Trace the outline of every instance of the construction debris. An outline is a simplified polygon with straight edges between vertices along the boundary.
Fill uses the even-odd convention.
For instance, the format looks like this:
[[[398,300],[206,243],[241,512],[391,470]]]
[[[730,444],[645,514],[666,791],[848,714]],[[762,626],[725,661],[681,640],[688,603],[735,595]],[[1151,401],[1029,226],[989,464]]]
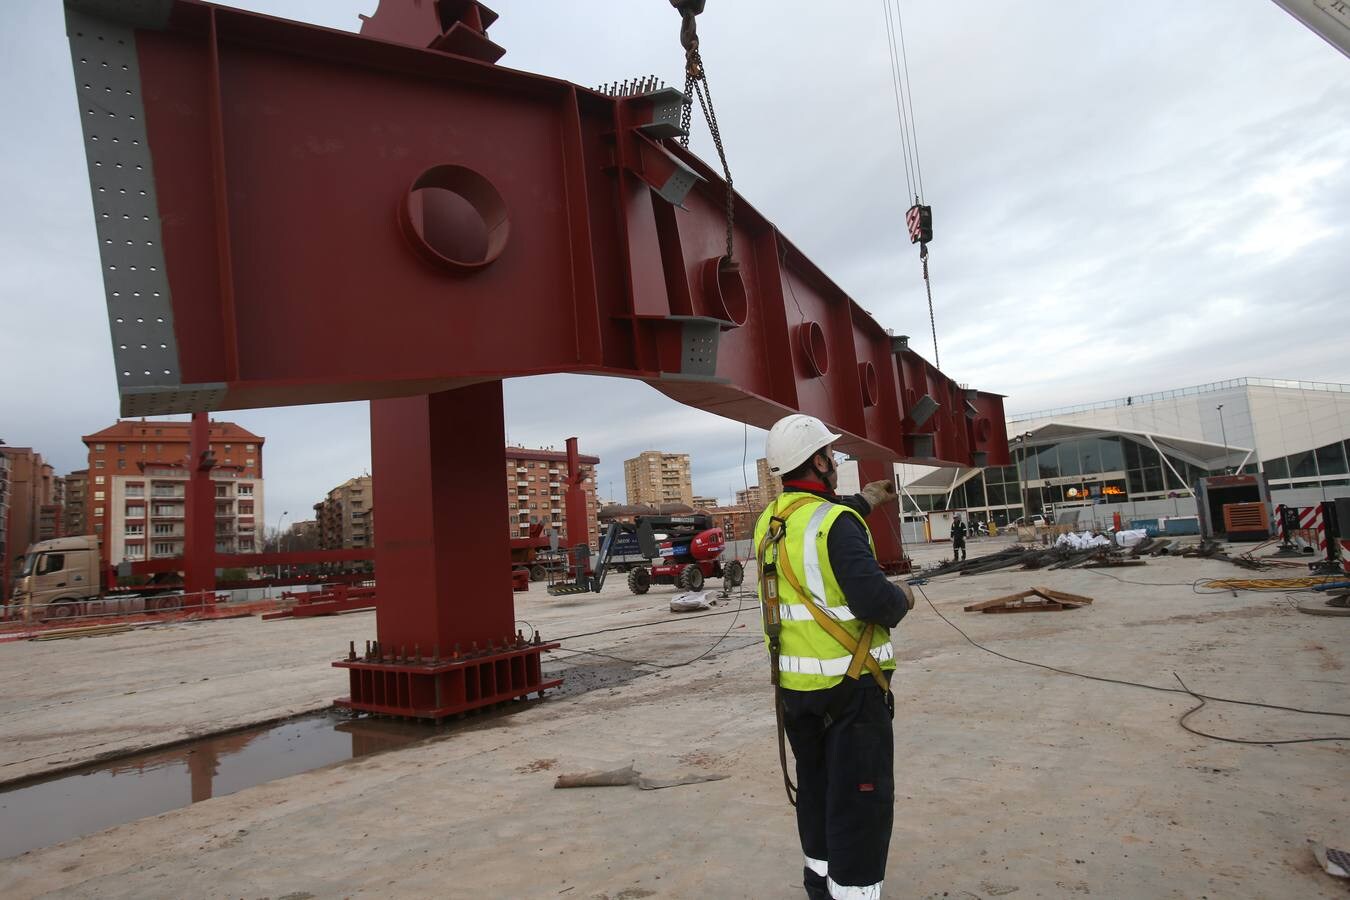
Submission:
[[[666,776],[642,776],[631,764],[623,768],[609,771],[567,774],[558,775],[554,785],[555,789],[590,787],[624,786],[634,784],[641,790],[655,790],[684,785],[722,780],[728,778],[726,774],[682,773]]]
[[[978,611],[984,613],[1036,612],[1076,609],[1094,603],[1093,598],[1054,590],[1044,587],[1034,587],[1029,590],[984,601],[964,607],[965,611]]]

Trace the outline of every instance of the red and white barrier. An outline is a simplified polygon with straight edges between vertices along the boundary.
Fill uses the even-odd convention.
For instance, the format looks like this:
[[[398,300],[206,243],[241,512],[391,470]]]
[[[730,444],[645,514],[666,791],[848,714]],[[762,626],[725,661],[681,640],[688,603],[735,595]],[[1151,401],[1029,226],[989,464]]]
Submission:
[[[1315,548],[1324,555],[1327,550],[1327,541],[1326,528],[1322,508],[1319,503],[1309,507],[1301,508],[1299,517],[1300,529],[1313,532]]]

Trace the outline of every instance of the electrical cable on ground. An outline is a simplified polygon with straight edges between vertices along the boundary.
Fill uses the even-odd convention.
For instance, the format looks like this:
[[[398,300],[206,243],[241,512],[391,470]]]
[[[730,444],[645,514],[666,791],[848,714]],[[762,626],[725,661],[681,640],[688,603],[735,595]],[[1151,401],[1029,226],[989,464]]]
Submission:
[[[1057,673],[1099,682],[1140,688],[1165,693],[1187,694],[1199,700],[1283,711],[1309,715],[1350,718],[1350,712],[1314,710],[1275,704],[1198,694],[1185,687],[1171,688],[1126,680],[1087,674],[1011,656],[978,643],[940,611],[919,584],[914,584],[937,616],[955,630],[969,643],[976,648],[1008,661]],[[1195,731],[1179,721],[1187,731],[1218,740],[1236,743],[1263,744],[1296,743],[1349,740],[1350,738],[1336,736],[1287,740],[1251,741],[1221,737]],[[1201,707],[1197,707],[1182,716],[1183,720]]]
[[[561,646],[560,649],[580,654],[593,655],[635,665],[640,665],[663,670],[681,668],[692,664],[710,655],[730,634],[736,625],[740,614],[746,604],[741,600],[735,610],[721,613],[734,612],[734,617],[724,632],[709,648],[694,658],[681,662],[670,664],[628,659],[597,651]],[[758,639],[733,649],[740,649],[762,643],[762,639]],[[701,618],[711,614],[703,615],[683,618]],[[625,626],[630,628],[639,626]]]
[[[1268,740],[1256,740],[1232,738],[1213,734],[1193,728],[1187,724],[1187,719],[1206,705],[1206,699],[1192,691],[1188,688],[1177,673],[1172,673],[1187,694],[1197,699],[1199,703],[1181,716],[1178,720],[1178,724],[1185,730],[1198,736],[1229,743],[1256,745],[1269,745],[1294,744],[1333,741],[1350,741],[1350,737],[1344,736],[1333,736],[1290,739]]]

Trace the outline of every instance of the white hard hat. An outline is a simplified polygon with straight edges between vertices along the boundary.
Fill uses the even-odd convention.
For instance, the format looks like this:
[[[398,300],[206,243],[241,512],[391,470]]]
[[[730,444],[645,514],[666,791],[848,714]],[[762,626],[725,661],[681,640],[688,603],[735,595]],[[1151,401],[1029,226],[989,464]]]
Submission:
[[[766,440],[766,456],[771,473],[781,476],[793,471],[819,451],[833,443],[840,435],[830,432],[820,420],[812,416],[803,414],[794,414],[781,419],[771,427]]]

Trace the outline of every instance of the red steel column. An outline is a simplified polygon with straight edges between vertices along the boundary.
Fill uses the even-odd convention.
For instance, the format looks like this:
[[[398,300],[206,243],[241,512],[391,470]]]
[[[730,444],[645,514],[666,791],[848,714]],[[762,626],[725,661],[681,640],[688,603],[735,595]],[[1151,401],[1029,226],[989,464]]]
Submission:
[[[395,653],[450,651],[457,645],[467,653],[474,642],[481,648],[515,633],[508,526],[503,481],[504,413],[501,381],[494,381],[434,394],[371,402],[372,461],[379,521],[376,538],[376,567],[379,597],[377,632],[380,645]]]
[[[578,438],[572,436],[566,440],[567,472],[567,487],[565,495],[567,540],[568,550],[580,544],[589,545],[589,526],[585,493],[578,448]]]
[[[211,476],[214,460],[210,454],[209,431],[209,414],[205,412],[193,413],[190,433],[189,478],[187,488],[185,518],[184,590],[187,594],[215,590],[215,490]],[[146,501],[153,513],[154,496],[147,496]]]
[[[898,504],[887,504],[871,513],[866,519],[872,535],[880,565],[888,573],[892,574],[909,572],[912,564],[903,551],[900,529],[900,508]],[[894,466],[891,460],[858,459],[859,486],[878,480],[891,480],[894,484]]]

